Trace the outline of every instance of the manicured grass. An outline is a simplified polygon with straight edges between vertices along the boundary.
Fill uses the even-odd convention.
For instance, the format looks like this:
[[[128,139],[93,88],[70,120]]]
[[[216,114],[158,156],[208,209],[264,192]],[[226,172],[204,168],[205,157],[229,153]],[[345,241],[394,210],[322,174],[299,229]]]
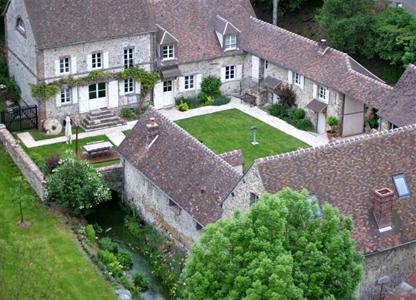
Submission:
[[[31,134],[35,141],[37,141],[55,138],[60,137],[65,135],[64,128],[61,134],[55,135],[47,135],[46,133],[38,131],[37,129],[34,129],[29,131],[30,135]],[[82,133],[86,131],[81,127],[79,127],[78,133]],[[76,132],[76,130],[73,126],[72,131],[73,134],[77,133]]]
[[[25,148],[25,150],[28,154],[38,166],[42,169],[42,162],[52,155],[57,155],[62,158],[66,156],[71,155],[75,156],[75,144],[74,140],[71,146],[65,143],[60,143],[43,146],[39,147],[31,148]],[[100,136],[92,137],[79,140],[78,150],[81,152],[84,145],[90,142],[105,141],[110,141],[104,134]],[[113,161],[111,162],[101,163],[96,167],[107,166],[119,162],[117,161]]]
[[[132,130],[126,130],[122,132],[124,133],[123,134],[127,137],[128,135],[131,131]]]
[[[19,219],[18,204],[10,200],[13,192],[9,189],[15,184],[13,178],[20,175],[18,170],[1,145],[0,147],[0,161],[1,165],[0,180],[0,239],[9,244],[19,241],[29,245],[42,245],[37,254],[39,259],[46,266],[54,270],[54,275],[49,282],[48,290],[55,290],[54,299],[115,299],[109,284],[105,281],[90,261],[82,254],[73,234],[67,226],[63,225],[60,219],[48,212],[46,208],[38,204],[32,204],[24,209],[26,220],[32,223],[32,227],[26,228],[17,227],[16,223]],[[14,255],[6,257],[6,268],[2,271],[6,274],[0,274],[0,278],[13,278],[19,275],[14,265],[19,263],[20,259]],[[31,188],[27,187],[24,193],[30,195],[35,194]],[[6,280],[9,289],[15,283],[11,280]],[[43,274],[39,276],[48,276],[48,274]]]
[[[295,150],[301,147],[303,148],[308,147],[308,145],[268,125],[263,122],[244,113],[236,109],[225,111],[202,116],[195,117],[178,121],[177,124],[186,130],[211,149],[218,154],[238,149],[242,150],[245,160],[245,165],[246,169],[252,164],[255,159],[268,156]],[[253,125],[257,126],[257,140],[259,144],[255,146],[251,145],[252,137],[252,133],[250,129]]]

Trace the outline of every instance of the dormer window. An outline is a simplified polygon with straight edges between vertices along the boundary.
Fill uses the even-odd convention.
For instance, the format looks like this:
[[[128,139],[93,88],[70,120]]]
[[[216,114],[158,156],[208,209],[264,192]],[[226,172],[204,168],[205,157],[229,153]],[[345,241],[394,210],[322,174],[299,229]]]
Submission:
[[[233,50],[237,48],[237,36],[235,35],[226,35],[224,38],[224,50]]]
[[[162,46],[162,58],[163,60],[174,59],[175,55],[175,50],[174,45],[166,45]]]
[[[16,23],[16,28],[21,34],[25,36],[26,35],[26,31],[25,26],[23,19],[19,16],[18,18],[17,16]]]

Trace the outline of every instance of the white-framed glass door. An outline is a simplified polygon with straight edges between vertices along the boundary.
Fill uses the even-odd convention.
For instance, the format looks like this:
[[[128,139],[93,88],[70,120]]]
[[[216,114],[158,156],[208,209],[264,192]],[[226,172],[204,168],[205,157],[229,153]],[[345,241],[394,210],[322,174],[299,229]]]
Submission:
[[[91,85],[90,84],[88,88],[89,98],[89,105],[90,111],[108,107],[108,101],[107,92],[108,94],[107,88],[107,84],[104,82],[99,82],[101,83],[96,83]]]

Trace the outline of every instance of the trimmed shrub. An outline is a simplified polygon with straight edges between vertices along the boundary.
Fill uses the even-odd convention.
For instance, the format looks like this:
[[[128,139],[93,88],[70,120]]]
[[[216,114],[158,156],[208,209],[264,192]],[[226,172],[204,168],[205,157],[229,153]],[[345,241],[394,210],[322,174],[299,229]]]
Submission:
[[[54,169],[58,167],[60,162],[60,157],[57,155],[52,155],[48,157],[45,162],[46,166],[46,167],[48,174],[50,174],[52,173]]]
[[[184,112],[189,110],[189,105],[185,102],[182,101],[176,106],[179,111]]]
[[[96,239],[96,233],[94,228],[93,225],[90,224],[86,226],[85,231],[85,235],[88,241],[92,243],[95,243]]]
[[[221,94],[220,88],[221,86],[221,79],[217,77],[213,76],[209,76],[205,78],[204,78],[201,83],[201,91],[209,96],[220,96]]]
[[[288,123],[299,129],[307,131],[310,131],[314,129],[313,125],[309,120],[305,119],[296,119],[294,120],[292,119],[288,121]]]
[[[144,291],[148,289],[149,283],[148,279],[141,274],[142,273],[136,272],[133,275],[133,282],[135,286],[139,289],[141,290],[139,291]]]
[[[278,104],[272,104],[269,108],[268,110],[270,114],[276,117],[282,118],[283,119],[288,116],[287,111],[282,105]]]
[[[124,250],[120,250],[116,256],[118,260],[125,270],[131,269],[131,268],[133,264],[132,254],[128,251],[123,249]]]
[[[289,112],[289,118],[293,120],[300,120],[304,119],[306,115],[304,110],[299,108],[297,108],[290,111]]]
[[[125,107],[124,106],[121,110],[121,113],[122,117],[129,120],[136,119],[136,114],[133,108]]]
[[[99,247],[103,250],[113,253],[118,253],[119,250],[118,245],[117,243],[113,242],[111,238],[107,237],[106,237],[99,239]]]
[[[219,106],[227,104],[231,101],[230,100],[228,97],[224,96],[218,96],[214,98],[214,102],[213,105],[215,106]]]

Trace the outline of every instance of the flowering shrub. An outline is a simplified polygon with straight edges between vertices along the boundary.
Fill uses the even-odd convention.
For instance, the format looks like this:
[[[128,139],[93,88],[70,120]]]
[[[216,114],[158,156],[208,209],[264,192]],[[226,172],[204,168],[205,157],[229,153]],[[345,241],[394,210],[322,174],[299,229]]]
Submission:
[[[46,179],[46,193],[49,201],[53,201],[65,208],[68,208],[77,214],[87,214],[94,207],[111,199],[111,193],[104,183],[100,174],[89,163],[72,158],[66,158],[60,166],[53,170],[52,174]]]

